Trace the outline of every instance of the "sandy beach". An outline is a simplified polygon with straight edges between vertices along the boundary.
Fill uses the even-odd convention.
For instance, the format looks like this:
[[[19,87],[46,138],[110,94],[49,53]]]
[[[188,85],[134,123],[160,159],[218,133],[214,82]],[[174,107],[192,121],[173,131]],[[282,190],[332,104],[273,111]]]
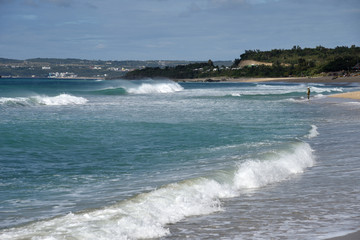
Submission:
[[[360,100],[360,91],[358,91],[354,92],[344,93],[331,95],[330,97],[341,98],[346,98]]]

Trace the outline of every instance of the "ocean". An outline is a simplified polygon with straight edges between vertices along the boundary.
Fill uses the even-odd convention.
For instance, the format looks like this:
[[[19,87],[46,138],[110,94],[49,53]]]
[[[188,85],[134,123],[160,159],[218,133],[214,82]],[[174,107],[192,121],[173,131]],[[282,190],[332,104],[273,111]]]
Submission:
[[[360,101],[328,98],[329,94],[360,90],[360,86],[355,84],[243,83],[178,83],[168,80],[149,80],[136,81],[114,80],[38,79],[0,79],[0,239],[72,239],[310,239],[324,239],[360,229]],[[310,101],[306,95],[307,87],[312,88]]]

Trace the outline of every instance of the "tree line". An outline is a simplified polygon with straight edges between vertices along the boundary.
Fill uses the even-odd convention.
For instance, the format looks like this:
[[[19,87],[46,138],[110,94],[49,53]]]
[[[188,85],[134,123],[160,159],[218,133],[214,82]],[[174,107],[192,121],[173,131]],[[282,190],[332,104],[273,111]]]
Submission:
[[[130,72],[125,77],[130,79],[147,78],[168,78],[175,79],[213,77],[277,77],[300,76],[314,76],[324,73],[345,71],[344,72],[354,71],[353,67],[360,61],[360,48],[354,45],[350,47],[344,46],[337,47],[332,49],[321,46],[314,48],[302,48],[296,45],[291,49],[274,49],[269,51],[251,50],[247,50],[236,59],[231,67],[219,66],[215,66],[211,60],[201,63],[194,63],[186,65],[180,65],[175,67],[155,68],[147,68]],[[242,67],[240,69],[239,64],[245,60],[252,60],[267,63],[271,63],[271,66],[261,65],[262,64]]]

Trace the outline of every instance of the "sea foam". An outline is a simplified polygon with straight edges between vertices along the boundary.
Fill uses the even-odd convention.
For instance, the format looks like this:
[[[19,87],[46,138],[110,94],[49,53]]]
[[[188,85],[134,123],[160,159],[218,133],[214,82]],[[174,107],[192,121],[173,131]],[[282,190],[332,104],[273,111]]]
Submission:
[[[0,98],[0,105],[15,106],[25,106],[46,105],[52,106],[67,105],[71,105],[84,104],[88,101],[86,98],[73,96],[68,94],[59,94],[61,95],[51,97],[47,96],[36,96],[26,97],[4,98]]]
[[[291,94],[295,94],[297,95],[302,94],[306,97],[307,90],[307,86],[303,84],[299,85],[277,85],[261,84],[257,84],[256,87],[245,88],[240,92],[236,92],[226,93],[226,96],[239,97],[243,97],[266,96],[278,96],[282,95],[286,96]],[[323,96],[323,94],[343,92],[343,89],[340,87],[329,87],[323,86],[317,85],[319,86],[310,86],[311,90],[311,97],[315,96],[319,97]]]
[[[85,104],[88,100],[82,97],[78,97],[67,94],[60,94],[60,95],[53,97],[44,96],[36,97],[34,98],[36,99],[38,103],[45,105],[68,105],[81,104]]]
[[[312,93],[313,92],[318,93],[322,93],[329,92],[327,93],[336,92],[343,92],[343,89],[338,87],[332,87],[324,88],[314,87],[310,87]]]
[[[257,159],[242,160],[236,167],[235,171],[222,171],[226,176],[219,181],[216,176],[202,177],[166,185],[158,189],[138,195],[114,205],[101,209],[77,213],[71,213],[64,216],[36,222],[16,228],[3,230],[0,233],[0,239],[62,239],[66,238],[77,239],[137,239],[163,237],[170,234],[167,224],[176,223],[190,216],[210,214],[222,210],[221,199],[239,196],[243,190],[262,187],[288,179],[293,175],[303,173],[305,169],[314,165],[313,151],[307,143],[299,142],[288,145],[285,150],[278,150],[260,155]]]
[[[311,128],[309,132],[306,136],[306,137],[310,139],[315,137],[319,135],[319,132],[316,130],[318,129],[316,125],[311,125],[312,128]]]
[[[139,85],[126,87],[127,92],[133,94],[142,94],[161,93],[171,93],[180,91],[184,90],[182,89],[184,88],[177,83],[173,82],[157,82],[154,81],[150,82],[144,82]]]
[[[264,158],[250,160],[240,164],[235,177],[234,183],[237,189],[259,188],[270,184],[280,182],[295,174],[302,173],[305,169],[313,166],[314,162],[314,157],[310,145],[306,143],[298,144],[292,147],[292,149],[267,154]]]

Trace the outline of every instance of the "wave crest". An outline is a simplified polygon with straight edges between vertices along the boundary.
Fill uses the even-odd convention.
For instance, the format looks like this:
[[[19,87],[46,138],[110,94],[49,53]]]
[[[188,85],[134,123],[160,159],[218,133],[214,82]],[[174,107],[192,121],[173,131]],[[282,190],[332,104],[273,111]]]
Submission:
[[[126,89],[128,93],[135,94],[142,94],[161,93],[171,93],[180,91],[184,90],[182,89],[184,88],[177,83],[173,82],[145,82],[137,86],[127,87]]]
[[[72,105],[85,104],[88,100],[82,97],[78,97],[67,94],[60,94],[60,95],[52,97],[46,96],[38,96],[26,97],[4,98],[0,98],[0,105],[15,106],[26,106],[47,105],[51,106],[68,105]]]
[[[167,185],[147,193],[140,194],[130,199],[102,209],[68,215],[38,222],[14,229],[10,229],[0,232],[0,239],[61,239],[65,236],[75,239],[137,239],[163,237],[170,234],[167,224],[176,223],[189,216],[210,214],[222,210],[220,199],[232,197],[240,195],[242,190],[262,187],[285,180],[296,174],[302,173],[307,168],[313,166],[314,160],[311,147],[306,143],[299,142],[291,145],[285,150],[270,153],[263,155],[258,159],[249,159],[238,165],[236,171],[221,172],[227,176],[222,176],[220,181],[215,177],[190,179],[185,181]]]
[[[291,175],[301,173],[307,168],[313,166],[314,160],[311,147],[308,144],[305,143],[294,146],[291,151],[285,151],[271,154],[266,159],[250,160],[244,163],[240,164],[235,177],[234,183],[237,189],[259,188],[270,184],[282,181],[290,177]]]

